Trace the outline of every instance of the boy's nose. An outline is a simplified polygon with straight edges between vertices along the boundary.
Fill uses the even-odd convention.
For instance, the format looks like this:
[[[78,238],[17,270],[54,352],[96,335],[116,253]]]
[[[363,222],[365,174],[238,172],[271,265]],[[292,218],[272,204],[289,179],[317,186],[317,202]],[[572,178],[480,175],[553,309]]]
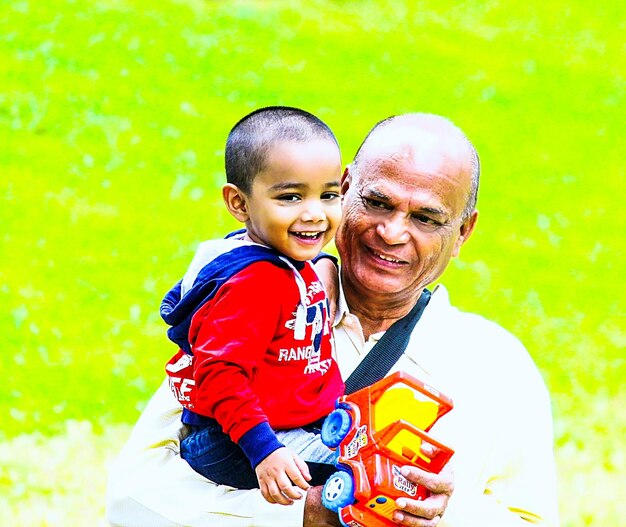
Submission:
[[[309,222],[317,222],[325,220],[325,215],[324,210],[322,204],[318,201],[314,201],[306,204],[306,206],[302,214],[302,220]]]

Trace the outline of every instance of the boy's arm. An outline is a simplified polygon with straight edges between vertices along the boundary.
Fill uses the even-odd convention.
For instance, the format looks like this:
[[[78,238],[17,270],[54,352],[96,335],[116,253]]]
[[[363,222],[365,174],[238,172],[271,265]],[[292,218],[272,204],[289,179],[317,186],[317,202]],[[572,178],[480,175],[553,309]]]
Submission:
[[[240,446],[254,467],[272,452],[284,446],[279,442],[269,424],[267,414],[260,401],[270,392],[274,393],[275,387],[267,382],[252,384],[252,378],[270,378],[270,370],[277,364],[266,359],[268,351],[281,324],[285,324],[285,312],[292,313],[285,306],[285,287],[296,287],[290,271],[284,271],[267,262],[258,262],[239,272],[222,285],[210,304],[206,304],[197,311],[192,320],[189,333],[194,355],[194,379],[196,383],[196,392],[194,410],[198,414],[212,417],[219,423],[226,434]],[[261,368],[266,373],[258,373]]]
[[[266,502],[259,490],[243,491],[213,484],[195,472],[180,456],[180,442],[183,430],[180,420],[181,408],[169,389],[165,382],[146,407],[129,440],[112,469],[108,488],[107,513],[109,521],[115,526],[169,526],[188,525],[192,527],[209,525],[232,526],[301,526],[304,500],[297,500],[291,507],[277,507]],[[269,304],[278,298],[274,290],[271,295],[255,289],[265,285],[272,286],[276,280],[261,280],[257,278],[254,283],[246,284],[244,296],[240,299],[232,294],[229,299],[240,307],[238,323],[234,326],[223,323],[219,332],[202,323],[194,341],[198,363],[204,354],[197,347],[226,351],[227,359],[220,370],[225,380],[220,384],[208,379],[213,389],[236,390],[240,401],[247,400],[248,412],[233,412],[227,425],[241,426],[244,418],[253,425],[257,422],[256,397],[251,393],[242,370],[251,367],[250,356],[241,357],[233,347],[233,335],[239,335],[239,340],[251,342],[256,345],[243,346],[247,354],[253,354],[251,347],[255,347],[271,338],[277,322],[266,323],[271,311]],[[222,310],[224,321],[238,311],[223,305],[216,310],[214,323],[220,323]],[[253,327],[245,329],[242,320],[253,320]],[[260,335],[264,328],[270,328],[270,337]],[[238,365],[230,375],[229,363]],[[211,334],[211,339],[204,339],[203,330]],[[263,303],[255,310],[254,305],[259,301]],[[220,292],[225,294],[227,287],[223,286]],[[223,335],[228,325],[230,333]],[[220,397],[221,393],[208,395]],[[245,309],[254,311],[242,313]]]
[[[304,499],[298,500],[290,507],[281,507],[267,503],[258,490],[235,490],[229,487],[216,485],[196,473],[179,454],[179,443],[183,433],[180,417],[181,409],[165,381],[159,388],[144,410],[129,439],[111,469],[108,483],[106,512],[108,521],[115,527],[175,527],[183,524],[192,527],[206,527],[218,525],[225,527],[302,527]]]

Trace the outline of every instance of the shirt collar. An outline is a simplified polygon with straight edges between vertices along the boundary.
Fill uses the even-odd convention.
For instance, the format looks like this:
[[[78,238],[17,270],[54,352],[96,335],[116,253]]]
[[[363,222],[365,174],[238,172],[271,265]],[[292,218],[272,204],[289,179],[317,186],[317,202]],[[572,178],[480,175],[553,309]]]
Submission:
[[[337,308],[334,319],[333,324],[333,329],[340,325],[346,315],[350,312],[347,303],[343,289],[343,286],[340,269],[338,273],[339,279],[339,287],[337,303]]]
[[[346,315],[350,314],[350,310],[344,293],[343,285],[341,277],[341,273],[339,269],[339,292],[337,302],[337,309],[334,320],[333,325],[333,329],[336,329],[345,319]],[[370,341],[375,344],[383,335],[385,331],[381,331],[370,335],[369,340]],[[361,333],[361,337],[363,340],[363,336]]]
[[[449,306],[449,301],[448,292],[442,284],[438,284],[434,287],[431,299],[422,316],[428,319],[434,316],[436,317],[439,312]],[[333,323],[333,329],[337,328],[342,322],[346,315],[351,313],[345,297],[341,275],[339,271],[339,289],[337,303],[337,309]],[[428,330],[425,335],[421,335],[423,329],[429,325],[430,319],[428,322],[422,321],[422,325],[418,324],[414,331],[412,336],[420,335],[420,337],[428,335]],[[374,342],[379,341],[385,331],[370,335],[370,339]],[[410,356],[415,354],[414,349],[410,345],[406,353]]]

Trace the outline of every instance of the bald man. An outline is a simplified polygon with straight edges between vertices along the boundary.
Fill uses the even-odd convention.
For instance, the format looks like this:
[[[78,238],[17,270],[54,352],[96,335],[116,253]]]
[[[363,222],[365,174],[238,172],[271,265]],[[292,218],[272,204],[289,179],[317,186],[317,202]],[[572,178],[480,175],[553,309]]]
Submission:
[[[401,498],[396,503],[395,521],[400,525],[427,527],[509,527],[533,524],[555,527],[558,523],[550,402],[543,380],[522,344],[505,330],[479,316],[454,309],[443,286],[438,285],[413,332],[406,350],[390,372],[403,370],[431,384],[452,397],[456,408],[437,423],[431,433],[456,451],[447,468],[438,476],[407,466],[406,478],[431,490],[431,496],[422,501]],[[335,239],[342,263],[340,271],[341,287],[334,329],[338,365],[345,380],[393,323],[411,311],[425,287],[437,280],[471,235],[476,225],[479,164],[475,149],[460,129],[442,117],[426,114],[411,114],[389,118],[373,127],[342,178],[343,220]],[[243,491],[215,485],[197,475],[179,456],[179,440],[185,432],[180,425],[180,409],[164,383],[149,403],[110,474],[107,510],[109,521],[115,526],[209,526],[304,527],[340,525],[337,516],[321,506],[320,487],[313,487],[302,500],[287,508],[268,504],[257,490]]]

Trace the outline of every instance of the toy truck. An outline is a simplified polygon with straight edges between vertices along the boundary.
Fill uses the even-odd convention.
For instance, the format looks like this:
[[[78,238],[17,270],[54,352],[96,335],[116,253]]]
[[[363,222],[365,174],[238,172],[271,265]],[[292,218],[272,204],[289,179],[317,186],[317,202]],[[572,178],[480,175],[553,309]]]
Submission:
[[[428,432],[440,417],[452,410],[453,402],[437,390],[404,372],[397,372],[370,386],[338,399],[335,408],[324,421],[321,432],[322,441],[337,453],[335,464],[338,469],[326,482],[322,495],[323,505],[338,514],[342,525],[352,527],[389,527],[397,525],[392,519],[396,500],[401,497],[422,500],[429,496],[428,490],[407,480],[400,472],[401,467],[407,465],[416,466],[433,473],[438,473],[453,455],[453,450],[429,436]],[[422,448],[423,443],[435,448]],[[424,451],[435,452],[428,455]]]

